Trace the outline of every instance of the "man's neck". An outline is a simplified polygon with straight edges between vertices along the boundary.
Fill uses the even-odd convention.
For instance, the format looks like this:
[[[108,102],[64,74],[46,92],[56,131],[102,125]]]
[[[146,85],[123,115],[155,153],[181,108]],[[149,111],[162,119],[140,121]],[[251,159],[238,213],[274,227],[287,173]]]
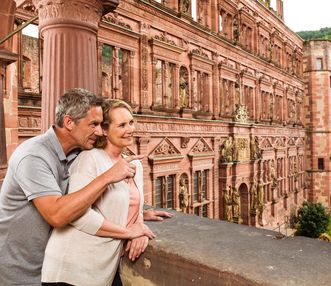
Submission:
[[[54,131],[62,147],[64,154],[67,156],[72,150],[77,148],[78,147],[75,143],[70,134],[65,128],[61,127],[54,127]]]

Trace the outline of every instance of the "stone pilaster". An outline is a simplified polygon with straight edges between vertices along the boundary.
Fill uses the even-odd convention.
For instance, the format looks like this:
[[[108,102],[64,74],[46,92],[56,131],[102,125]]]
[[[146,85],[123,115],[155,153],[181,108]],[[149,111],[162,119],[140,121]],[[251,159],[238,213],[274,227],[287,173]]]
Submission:
[[[32,0],[38,10],[39,18],[39,29],[44,40],[43,66],[42,75],[42,131],[47,130],[50,125],[54,122],[56,102],[66,89],[78,87],[85,88],[93,92],[97,93],[97,36],[98,24],[104,12],[108,12],[112,3],[111,1],[91,0],[68,0],[64,1],[52,0]]]
[[[6,80],[6,66],[17,60],[17,56],[11,52],[12,44],[12,38],[0,45],[0,186],[1,188],[1,183],[5,175],[7,168],[7,146],[5,130],[6,130],[5,120],[4,99],[7,91],[5,86]],[[1,21],[0,30],[0,39],[2,39],[8,35],[12,31],[14,24],[14,17],[16,6],[15,1],[11,0],[2,0],[0,7],[0,17]]]

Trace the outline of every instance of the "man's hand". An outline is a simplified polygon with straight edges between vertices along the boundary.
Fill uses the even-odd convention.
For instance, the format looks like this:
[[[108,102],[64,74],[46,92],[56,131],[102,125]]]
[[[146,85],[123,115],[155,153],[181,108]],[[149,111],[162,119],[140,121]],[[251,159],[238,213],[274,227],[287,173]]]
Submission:
[[[143,215],[145,221],[163,221],[165,217],[166,218],[170,218],[173,217],[173,214],[169,213],[170,212],[156,210],[152,209],[147,209],[149,210],[144,210]]]
[[[140,160],[145,156],[143,155],[134,155],[124,158],[120,158],[107,172],[107,177],[109,177],[109,183],[116,183],[122,180],[127,178],[131,178],[135,176],[136,169],[136,165],[132,163],[131,162],[131,161],[136,160]]]

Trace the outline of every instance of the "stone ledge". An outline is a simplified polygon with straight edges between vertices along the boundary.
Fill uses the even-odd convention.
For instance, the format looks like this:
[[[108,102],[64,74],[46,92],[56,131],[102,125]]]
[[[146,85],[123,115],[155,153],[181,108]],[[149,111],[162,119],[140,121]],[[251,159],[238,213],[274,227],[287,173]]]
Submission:
[[[201,285],[215,286],[220,285],[235,286],[266,285],[289,286],[295,285],[306,286],[316,285],[323,286],[330,285],[331,277],[330,267],[331,263],[331,244],[326,242],[303,237],[276,239],[277,232],[220,221],[196,217],[197,216],[175,213],[175,217],[161,222],[152,222],[148,223],[151,229],[157,234],[157,238],[151,242],[144,254],[134,263],[123,258],[122,278],[125,285],[139,286],[166,285],[172,286]]]

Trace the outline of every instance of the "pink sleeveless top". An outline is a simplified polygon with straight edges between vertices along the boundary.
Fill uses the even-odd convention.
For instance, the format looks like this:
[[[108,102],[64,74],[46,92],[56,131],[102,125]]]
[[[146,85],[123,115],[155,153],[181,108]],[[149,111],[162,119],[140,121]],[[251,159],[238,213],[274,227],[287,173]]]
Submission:
[[[127,227],[132,226],[130,225],[134,224],[138,217],[139,213],[140,195],[136,185],[133,179],[129,179],[127,183],[129,187],[130,194],[129,205],[128,214]]]

